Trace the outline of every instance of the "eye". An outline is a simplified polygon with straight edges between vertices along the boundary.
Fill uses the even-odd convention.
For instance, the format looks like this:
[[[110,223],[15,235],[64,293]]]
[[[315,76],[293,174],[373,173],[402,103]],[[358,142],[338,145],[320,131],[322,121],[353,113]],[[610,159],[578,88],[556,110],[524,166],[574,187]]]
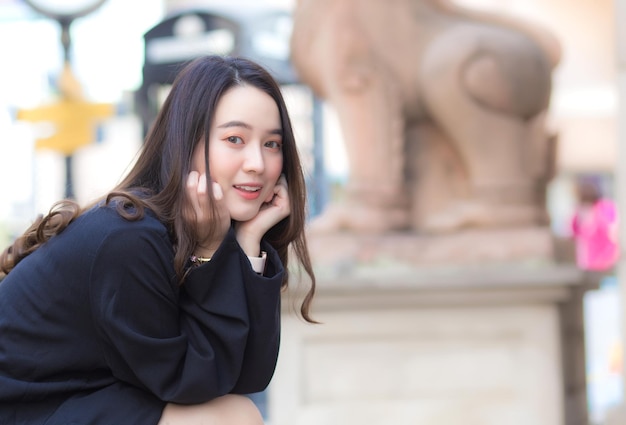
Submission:
[[[243,144],[243,140],[241,137],[237,136],[228,136],[226,140],[231,143],[236,144]]]
[[[272,149],[282,149],[282,143],[275,141],[269,141],[265,143],[265,146]]]

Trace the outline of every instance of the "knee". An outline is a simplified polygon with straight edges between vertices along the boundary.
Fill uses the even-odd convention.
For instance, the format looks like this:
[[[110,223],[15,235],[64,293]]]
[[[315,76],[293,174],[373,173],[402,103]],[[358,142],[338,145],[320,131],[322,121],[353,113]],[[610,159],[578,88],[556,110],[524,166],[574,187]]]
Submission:
[[[253,402],[247,397],[239,395],[229,394],[199,405],[184,405],[168,404],[165,409],[158,425],[176,425],[180,424],[189,425],[214,424],[225,425],[263,425],[263,420],[259,411]]]
[[[263,420],[260,412],[252,400],[245,396],[230,394],[214,400],[218,406],[217,408],[226,422],[223,423],[242,425],[263,425]]]

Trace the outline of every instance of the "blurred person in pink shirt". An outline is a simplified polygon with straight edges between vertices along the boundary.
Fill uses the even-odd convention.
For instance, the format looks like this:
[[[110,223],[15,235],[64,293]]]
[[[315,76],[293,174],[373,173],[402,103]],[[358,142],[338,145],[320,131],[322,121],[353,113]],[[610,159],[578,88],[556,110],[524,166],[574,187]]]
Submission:
[[[597,181],[589,178],[581,178],[577,184],[577,192],[578,204],[571,221],[571,230],[576,243],[576,255],[577,265],[584,270],[604,272],[611,270],[617,262],[619,252],[619,248],[617,235],[618,215],[615,203],[604,196]]]

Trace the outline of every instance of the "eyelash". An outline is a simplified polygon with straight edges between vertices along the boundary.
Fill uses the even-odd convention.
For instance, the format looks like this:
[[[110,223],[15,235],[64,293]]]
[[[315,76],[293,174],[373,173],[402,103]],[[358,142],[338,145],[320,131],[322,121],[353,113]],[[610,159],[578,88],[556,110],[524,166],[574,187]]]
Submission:
[[[238,139],[242,141],[240,142],[243,142],[243,139],[240,137],[238,136],[230,136],[226,138],[227,141],[231,143],[236,143],[237,138]]]
[[[282,150],[282,144],[281,142],[273,141],[269,141],[264,144],[264,145],[270,148],[274,149],[278,149]],[[238,144],[243,143],[243,139],[241,137],[237,136],[230,136],[226,138],[227,141],[234,144]],[[270,144],[274,144],[276,146],[269,146]],[[238,143],[237,140],[242,141]]]
[[[271,146],[271,148],[274,148],[282,150],[282,143],[275,141],[270,141],[265,143],[266,146],[270,144],[274,144],[276,146]],[[268,147],[270,147],[269,145]]]

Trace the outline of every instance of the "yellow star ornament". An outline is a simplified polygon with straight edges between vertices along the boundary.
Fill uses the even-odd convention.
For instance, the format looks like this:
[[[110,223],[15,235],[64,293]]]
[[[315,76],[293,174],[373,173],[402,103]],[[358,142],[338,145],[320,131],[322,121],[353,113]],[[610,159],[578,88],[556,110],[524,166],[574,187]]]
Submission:
[[[69,100],[63,99],[55,103],[37,108],[21,110],[17,112],[17,119],[33,122],[51,122],[55,128],[55,133],[50,137],[38,139],[35,145],[36,149],[50,149],[62,152],[66,155],[71,155],[78,149],[92,143],[95,139],[95,128],[99,121],[113,115],[114,111],[113,105],[92,103],[79,100]]]
[[[54,125],[55,129],[54,134],[50,137],[38,139],[35,145],[36,149],[50,149],[58,151],[68,156],[73,154],[77,149],[90,144],[95,140],[95,129],[98,123],[114,114],[114,106],[111,104],[86,102],[83,98],[80,85],[74,77],[68,64],[66,63],[58,83],[62,96],[60,100],[54,103],[30,109],[19,110],[16,119],[33,122],[48,122]]]

